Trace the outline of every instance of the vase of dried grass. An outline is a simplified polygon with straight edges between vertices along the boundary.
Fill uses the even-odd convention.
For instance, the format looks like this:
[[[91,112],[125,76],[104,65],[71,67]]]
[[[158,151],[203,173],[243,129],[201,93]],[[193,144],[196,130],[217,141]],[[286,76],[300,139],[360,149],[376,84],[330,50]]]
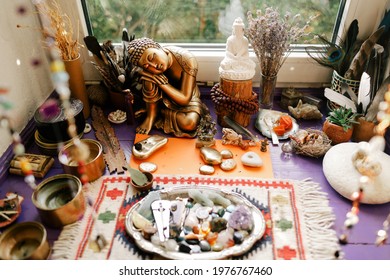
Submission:
[[[65,69],[69,75],[69,88],[71,92],[71,97],[80,100],[83,104],[83,114],[85,119],[89,118],[90,112],[90,107],[86,87],[83,73],[82,68],[80,54],[77,58],[70,60],[64,60]]]
[[[277,78],[277,76],[270,76],[264,75],[261,73],[260,81],[259,102],[259,107],[262,109],[272,109],[273,105],[274,96]]]

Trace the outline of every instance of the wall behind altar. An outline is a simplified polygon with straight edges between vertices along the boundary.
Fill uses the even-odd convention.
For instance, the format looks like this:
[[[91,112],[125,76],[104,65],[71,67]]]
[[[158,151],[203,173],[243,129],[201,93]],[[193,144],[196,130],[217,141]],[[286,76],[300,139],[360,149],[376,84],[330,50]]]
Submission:
[[[47,58],[43,46],[42,39],[39,27],[39,20],[31,0],[17,0],[13,1],[2,1],[2,6],[0,10],[0,56],[1,60],[0,73],[0,87],[10,90],[4,97],[12,103],[13,107],[9,112],[12,127],[17,131],[21,132],[33,115],[35,111],[51,93],[54,88],[51,81]],[[2,155],[12,142],[7,130],[0,128],[0,155]]]

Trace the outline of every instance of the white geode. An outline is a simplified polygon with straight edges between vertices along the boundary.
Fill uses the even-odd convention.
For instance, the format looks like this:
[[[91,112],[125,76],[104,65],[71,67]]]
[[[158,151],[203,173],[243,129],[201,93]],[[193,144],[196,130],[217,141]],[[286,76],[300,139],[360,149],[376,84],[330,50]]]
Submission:
[[[347,143],[343,143],[333,146],[325,155],[323,159],[323,172],[330,185],[341,195],[348,199],[351,199],[352,193],[358,191],[359,181],[361,175],[354,166],[352,160],[352,156],[358,148],[360,144],[349,142]],[[372,186],[365,188],[361,202],[368,204],[380,204],[390,202],[390,171],[390,156],[381,151],[377,151],[375,155],[375,160],[381,164],[383,172],[380,173],[373,181]]]

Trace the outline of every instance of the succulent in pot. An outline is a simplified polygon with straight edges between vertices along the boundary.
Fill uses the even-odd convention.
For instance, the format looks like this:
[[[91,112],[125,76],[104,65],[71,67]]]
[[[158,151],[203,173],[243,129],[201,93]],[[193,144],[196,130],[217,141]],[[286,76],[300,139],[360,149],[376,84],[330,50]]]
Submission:
[[[358,124],[357,120],[356,120],[359,116],[359,114],[355,112],[350,108],[343,107],[339,107],[334,109],[330,111],[323,126],[323,130],[326,135],[332,140],[332,144],[338,144],[344,142],[350,141],[353,131],[353,124]]]

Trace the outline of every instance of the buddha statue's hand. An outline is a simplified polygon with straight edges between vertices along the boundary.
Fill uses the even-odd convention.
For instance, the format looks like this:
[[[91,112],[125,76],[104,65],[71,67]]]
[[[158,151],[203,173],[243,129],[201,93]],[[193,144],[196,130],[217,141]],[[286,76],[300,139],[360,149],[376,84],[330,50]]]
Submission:
[[[140,81],[145,80],[154,83],[158,85],[165,85],[169,83],[168,80],[168,78],[163,74],[153,74],[146,71],[141,71],[140,73],[141,75],[140,79],[142,80]]]

